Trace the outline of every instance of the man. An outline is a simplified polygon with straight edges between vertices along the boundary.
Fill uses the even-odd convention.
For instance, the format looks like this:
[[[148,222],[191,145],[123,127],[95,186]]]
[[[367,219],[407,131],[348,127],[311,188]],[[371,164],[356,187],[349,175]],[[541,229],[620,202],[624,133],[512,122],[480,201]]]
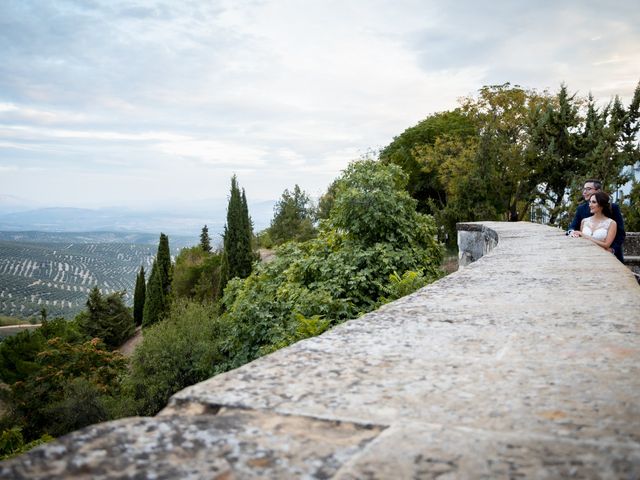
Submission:
[[[600,180],[594,179],[589,179],[585,181],[582,196],[585,201],[578,206],[574,218],[569,227],[568,235],[577,236],[573,234],[573,230],[580,230],[582,220],[591,216],[588,202],[590,197],[596,192],[601,190],[602,184]],[[613,218],[617,225],[617,232],[614,240],[611,246],[611,250],[620,261],[624,262],[622,246],[626,235],[624,229],[624,224],[619,207],[616,203],[611,203]]]

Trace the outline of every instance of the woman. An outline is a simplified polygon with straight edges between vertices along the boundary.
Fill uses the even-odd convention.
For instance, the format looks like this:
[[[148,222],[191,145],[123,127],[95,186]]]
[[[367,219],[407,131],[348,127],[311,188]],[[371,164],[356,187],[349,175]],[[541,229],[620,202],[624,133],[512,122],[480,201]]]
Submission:
[[[596,191],[589,199],[589,209],[592,216],[582,220],[581,227],[579,232],[574,232],[576,236],[586,238],[608,251],[611,251],[610,247],[616,235],[617,229],[617,224],[612,218],[611,206],[609,200],[609,195],[601,191]]]

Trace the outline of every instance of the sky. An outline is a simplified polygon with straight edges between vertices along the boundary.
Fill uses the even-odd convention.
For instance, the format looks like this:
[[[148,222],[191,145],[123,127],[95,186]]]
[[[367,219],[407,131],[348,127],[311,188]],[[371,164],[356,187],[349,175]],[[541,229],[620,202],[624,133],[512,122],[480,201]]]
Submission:
[[[459,98],[473,94],[483,86],[508,82],[528,88],[557,92],[562,82],[579,95],[593,94],[603,104],[617,94],[627,106],[640,79],[640,10],[636,1],[543,1],[313,0],[187,1],[1,0],[0,5],[0,200],[38,205],[80,207],[187,205],[195,201],[227,198],[231,176],[235,173],[250,202],[278,199],[283,190],[297,184],[313,196],[319,196],[349,162],[387,146],[396,135],[433,113],[456,108]]]

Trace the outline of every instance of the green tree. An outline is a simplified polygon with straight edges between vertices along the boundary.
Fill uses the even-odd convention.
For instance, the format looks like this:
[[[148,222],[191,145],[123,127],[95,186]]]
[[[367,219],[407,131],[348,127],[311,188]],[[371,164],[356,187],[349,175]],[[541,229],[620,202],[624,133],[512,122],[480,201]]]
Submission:
[[[418,201],[418,211],[434,214],[446,204],[446,191],[441,182],[437,165],[426,166],[419,150],[427,146],[433,146],[437,139],[445,135],[463,140],[477,134],[473,119],[460,109],[431,114],[416,125],[407,129],[387,146],[380,151],[380,160],[386,164],[394,164],[399,166],[408,174],[407,189],[411,196]]]
[[[324,194],[320,197],[317,208],[315,214],[317,220],[320,221],[325,220],[329,218],[330,212],[333,207],[335,199],[337,184],[337,180],[334,180],[329,186]]]
[[[392,272],[421,271],[432,281],[440,275],[439,266],[443,251],[435,238],[435,226],[431,218],[416,212],[416,203],[406,191],[406,176],[399,167],[369,160],[353,163],[337,182],[334,205],[327,221],[322,223],[318,237],[301,243],[289,242],[280,247],[273,261],[259,264],[249,277],[230,281],[222,300],[226,309],[223,319],[229,325],[230,333],[225,340],[225,351],[229,354],[229,366],[237,366],[304,336],[304,332],[318,331],[376,307],[381,296],[387,292],[385,286]]]
[[[109,415],[104,402],[106,397],[119,395],[119,383],[126,370],[126,361],[118,351],[110,352],[98,338],[81,343],[69,343],[58,337],[48,340],[36,358],[36,369],[22,381],[17,381],[10,386],[8,402],[14,420],[29,440],[35,439],[46,433],[60,435],[95,422],[109,419]]]
[[[143,311],[143,327],[146,327],[159,321],[164,315],[167,310],[167,303],[165,294],[162,285],[161,275],[159,271],[157,260],[155,260],[152,266],[152,268],[146,288],[145,301]]]
[[[0,379],[3,383],[10,384],[18,381],[22,381],[37,369],[36,360],[37,355],[42,349],[45,343],[45,338],[39,330],[34,331],[24,330],[15,335],[5,338],[0,344]]]
[[[309,196],[296,184],[292,193],[286,188],[281,197],[274,207],[274,215],[269,228],[269,236],[275,245],[279,245],[288,241],[305,241],[311,238],[315,235],[316,231],[313,225],[313,221],[314,213]]]
[[[223,286],[227,280],[235,277],[244,278],[250,274],[252,269],[252,264],[255,258],[252,248],[252,241],[251,222],[248,213],[248,208],[244,191],[241,193],[237,183],[237,179],[235,175],[231,178],[231,189],[227,212],[227,218],[223,236],[223,242],[224,246],[223,255]]]
[[[208,253],[212,251],[207,225],[204,225],[201,232],[200,239],[200,247],[203,251]]]
[[[133,311],[134,321],[136,326],[142,325],[143,320],[144,308],[146,292],[146,282],[144,268],[142,265],[136,278],[136,282],[134,292],[134,304]]]
[[[221,269],[222,255],[219,253],[207,253],[200,246],[182,249],[178,255],[173,270],[173,275],[172,292],[175,298],[189,298],[204,301],[213,301],[219,298],[221,286]]]
[[[162,233],[161,232],[160,236],[156,258],[158,273],[164,296],[168,299],[170,294],[172,271],[171,259],[168,236]]]
[[[135,326],[132,314],[125,304],[123,298],[125,292],[116,292],[103,297],[98,288],[94,287],[90,292],[88,299],[86,303],[87,309],[84,315],[78,315],[78,320],[81,331],[92,338],[96,337],[99,338],[112,348],[118,347],[134,333]]]
[[[624,203],[620,204],[621,211],[625,224],[625,230],[633,232],[640,232],[640,181],[634,180],[632,183],[632,187],[629,194]]]

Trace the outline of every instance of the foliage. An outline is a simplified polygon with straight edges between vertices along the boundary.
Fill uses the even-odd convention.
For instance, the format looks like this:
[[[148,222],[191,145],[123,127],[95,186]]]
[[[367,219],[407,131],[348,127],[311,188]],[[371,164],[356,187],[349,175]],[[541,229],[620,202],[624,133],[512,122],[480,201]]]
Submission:
[[[0,326],[23,325],[28,324],[31,322],[30,321],[23,318],[0,315]]]
[[[4,340],[0,345],[0,381],[9,384],[19,381],[23,381],[30,375],[37,370],[36,358],[44,347],[47,340],[58,337],[67,342],[78,342],[86,339],[79,330],[77,323],[58,318],[46,321],[37,329],[23,331]]]
[[[252,230],[245,193],[239,189],[235,174],[231,180],[231,190],[227,210],[227,218],[223,236],[223,288],[228,280],[236,277],[245,278],[251,273],[252,264],[255,259],[252,247]]]
[[[569,93],[564,84],[555,96],[506,84],[483,87],[477,95],[463,98],[459,109],[434,115],[406,131],[380,152],[382,162],[400,165],[409,175],[408,192],[417,199],[421,210],[433,213],[440,228],[440,238],[454,242],[456,222],[480,220],[521,220],[530,216],[534,210],[543,214],[542,221],[563,225],[569,220],[569,212],[576,206],[571,200],[580,198],[579,190],[585,178],[602,177],[606,190],[613,191],[629,180],[632,166],[639,165],[640,153],[637,137],[640,126],[640,83],[629,107],[625,109],[618,98],[599,110],[591,98],[587,101]]]
[[[161,232],[160,236],[156,258],[158,273],[163,293],[166,299],[169,299],[170,291],[172,272],[172,267],[168,236],[162,233]]]
[[[335,179],[329,186],[326,191],[321,197],[318,202],[318,205],[315,214],[317,220],[320,221],[328,219],[335,200],[338,179]]]
[[[21,427],[13,427],[0,432],[0,461],[3,461],[15,456],[20,455],[30,450],[35,447],[53,440],[53,437],[47,434],[44,435],[38,439],[28,443],[24,443],[24,439]]]
[[[37,369],[35,362],[36,357],[42,348],[45,340],[41,333],[37,330],[33,332],[26,330],[7,338],[0,345],[0,379],[5,383],[9,384],[24,379]]]
[[[304,339],[318,336],[328,329],[331,325],[331,321],[325,318],[321,315],[314,315],[308,318],[298,313],[294,313],[295,321],[289,325],[290,331],[285,331],[280,333],[281,339],[275,343],[266,345],[260,349],[259,355],[264,355],[268,354]]]
[[[225,334],[224,325],[218,319],[215,305],[177,299],[174,303],[167,318],[145,330],[144,340],[136,349],[131,361],[131,372],[124,385],[127,397],[133,404],[134,413],[141,415],[153,415],[163,408],[172,394],[192,384],[203,380],[222,370],[221,365],[224,359],[220,351],[220,343]]]
[[[35,359],[35,369],[25,378],[10,385],[8,404],[15,420],[29,439],[37,438],[44,433],[59,435],[99,420],[106,420],[109,416],[104,408],[97,408],[102,402],[102,397],[117,395],[119,391],[119,382],[126,369],[126,361],[119,352],[110,352],[100,340],[96,338],[82,343],[68,343],[56,337],[48,340]]]
[[[385,287],[385,296],[381,297],[381,304],[385,304],[410,294],[431,283],[430,277],[421,270],[419,271],[407,271],[400,275],[396,272],[393,272],[389,277],[389,283]]]
[[[299,338],[304,328],[303,319],[313,319],[319,330],[375,308],[379,298],[384,292],[384,284],[391,273],[422,269],[431,280],[438,277],[442,249],[435,239],[436,231],[432,219],[415,211],[415,203],[405,191],[406,177],[399,167],[369,160],[352,163],[335,186],[336,197],[328,219],[322,224],[318,237],[302,243],[288,243],[279,248],[273,261],[260,264],[246,280],[236,280],[229,283],[222,299],[227,312],[222,316],[231,328],[224,347],[232,366],[241,365],[274,348]]]
[[[416,125],[407,129],[380,152],[380,159],[383,163],[399,165],[408,175],[407,190],[413,198],[418,201],[418,211],[434,214],[446,203],[446,192],[441,182],[436,169],[426,169],[420,154],[419,149],[429,145],[434,145],[437,139],[444,135],[463,140],[476,135],[476,127],[472,119],[463,113],[461,109],[436,113],[431,115]]]
[[[143,310],[143,327],[149,326],[161,320],[167,307],[166,308],[167,303],[165,297],[162,287],[162,284],[158,270],[156,261],[154,261],[146,288],[145,302]]]
[[[112,348],[118,347],[133,334],[135,327],[133,317],[129,308],[125,305],[123,300],[124,292],[118,292],[103,296],[98,288],[94,287],[91,291],[86,303],[88,309],[78,316],[78,323],[82,332],[90,337],[95,337],[99,338]]]
[[[222,254],[214,252],[212,253],[204,251],[200,246],[182,249],[176,258],[173,273],[172,293],[177,298],[189,298],[204,301],[211,301],[216,300],[220,297],[221,285],[221,274]]]
[[[146,293],[146,281],[145,277],[144,266],[141,266],[138,274],[136,278],[136,281],[134,293],[134,301],[133,312],[134,322],[136,326],[142,325],[144,312],[144,308]]]
[[[628,197],[624,203],[620,205],[621,211],[625,224],[625,230],[633,232],[640,232],[640,181],[634,181]]]
[[[200,239],[200,248],[205,252],[209,253],[212,249],[207,225],[204,225],[201,232]]]
[[[273,245],[280,245],[288,241],[304,241],[308,240],[314,236],[316,231],[313,225],[314,210],[308,195],[296,184],[292,192],[286,188],[281,197],[274,207],[274,216],[268,231],[268,235]]]

